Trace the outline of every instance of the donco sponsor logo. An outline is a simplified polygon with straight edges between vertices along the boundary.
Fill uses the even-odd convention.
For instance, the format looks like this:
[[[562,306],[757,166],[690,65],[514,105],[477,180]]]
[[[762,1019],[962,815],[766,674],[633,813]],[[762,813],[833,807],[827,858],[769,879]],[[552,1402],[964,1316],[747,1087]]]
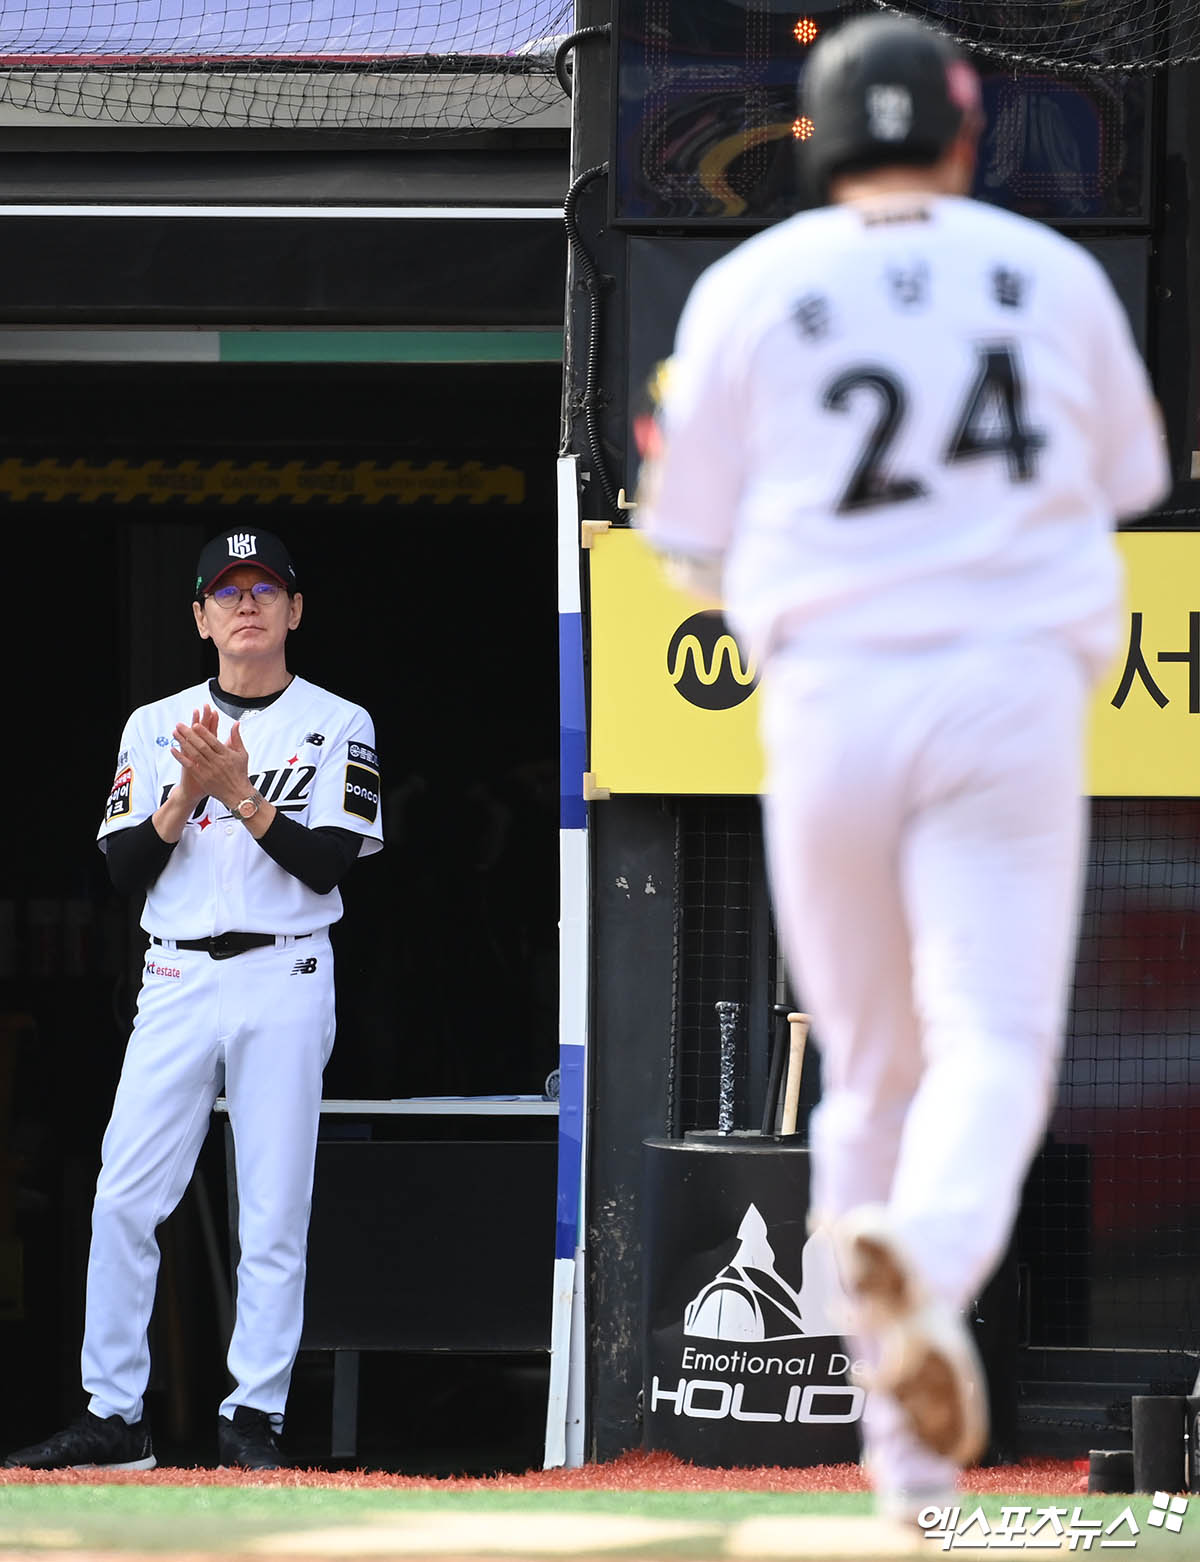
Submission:
[[[178,979],[182,976],[180,968],[165,965],[153,960],[149,960],[146,967],[147,975]]]
[[[347,785],[347,791],[348,795],[359,797],[373,803],[377,803],[379,795],[377,791],[373,791],[356,784],[352,783]]]

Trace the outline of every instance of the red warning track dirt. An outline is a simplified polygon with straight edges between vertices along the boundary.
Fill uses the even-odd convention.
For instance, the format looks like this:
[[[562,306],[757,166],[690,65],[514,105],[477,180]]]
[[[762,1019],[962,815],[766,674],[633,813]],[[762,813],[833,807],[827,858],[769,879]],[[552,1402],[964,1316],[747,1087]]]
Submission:
[[[437,1490],[541,1490],[688,1491],[851,1492],[868,1490],[862,1471],[856,1465],[714,1469],[691,1465],[666,1452],[631,1451],[614,1460],[570,1469],[539,1470],[488,1477],[416,1477],[366,1470],[329,1471],[317,1469],[262,1472],[206,1468],[162,1468],[146,1472],[0,1470],[0,1486],[19,1484],[128,1484],[149,1486],[264,1485],[360,1489]],[[967,1471],[962,1480],[963,1489],[976,1493],[1073,1495],[1086,1490],[1087,1462],[1043,1459]]]

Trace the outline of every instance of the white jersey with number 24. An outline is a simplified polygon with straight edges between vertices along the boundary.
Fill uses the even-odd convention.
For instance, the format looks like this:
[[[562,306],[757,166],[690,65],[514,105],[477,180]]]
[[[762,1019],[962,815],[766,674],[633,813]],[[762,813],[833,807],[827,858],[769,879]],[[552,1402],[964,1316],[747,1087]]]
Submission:
[[[1096,673],[1114,652],[1122,572],[1111,535],[1115,520],[1143,512],[1161,499],[1170,480],[1159,411],[1122,307],[1098,262],[1079,245],[1036,223],[965,198],[903,194],[801,214],[744,243],[700,276],[681,318],[660,421],[662,451],[644,478],[637,521],[658,549],[722,563],[725,612],[759,658],[784,642],[821,654],[1056,631],[1071,639]]]

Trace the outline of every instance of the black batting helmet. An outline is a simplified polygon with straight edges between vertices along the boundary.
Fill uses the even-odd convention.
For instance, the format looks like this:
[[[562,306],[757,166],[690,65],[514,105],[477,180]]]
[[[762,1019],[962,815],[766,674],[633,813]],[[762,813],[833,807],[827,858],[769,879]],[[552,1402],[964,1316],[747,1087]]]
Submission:
[[[801,108],[813,125],[806,158],[821,198],[827,198],[830,178],[838,173],[890,164],[928,165],[940,157],[967,121],[982,119],[980,85],[973,67],[952,41],[915,20],[887,14],[857,17],[816,44],[801,83]]]

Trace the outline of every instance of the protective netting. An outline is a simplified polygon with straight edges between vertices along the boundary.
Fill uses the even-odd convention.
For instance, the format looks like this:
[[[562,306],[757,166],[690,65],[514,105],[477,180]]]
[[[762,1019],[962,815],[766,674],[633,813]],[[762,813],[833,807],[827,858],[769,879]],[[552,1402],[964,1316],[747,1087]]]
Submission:
[[[1089,868],[1065,1050],[1049,1137],[1025,1198],[1025,1228],[1040,1281],[1031,1287],[1030,1322],[1034,1344],[1119,1349],[1195,1350],[1200,1333],[1200,1143],[1195,1126],[1200,1094],[1200,976],[1194,955],[1200,899],[1200,807],[1194,799],[1098,799],[1093,802]]]
[[[411,0],[383,7],[378,0],[244,0],[219,6],[203,0],[69,0],[63,4],[0,0],[0,102],[14,109],[67,118],[156,125],[258,128],[350,128],[437,132],[486,129],[527,121],[564,100],[553,65],[557,46],[570,30],[573,0]]]
[[[990,3],[986,0],[873,0],[880,9],[915,16],[956,37],[970,49],[1030,69],[1133,72],[1200,61],[1200,0],[1009,0],[1005,3]]]
[[[1193,799],[1105,799],[1093,800],[1086,890],[1064,1052],[1052,1118],[1024,1191],[1015,1247],[1021,1272],[1020,1343],[1033,1348],[1194,1352],[1200,1333],[1200,1051],[1200,967],[1194,953],[1200,930],[1200,805]],[[724,1097],[732,1091],[732,1131],[755,1130],[761,1118],[766,1057],[772,1037],[771,1006],[782,998],[807,1007],[803,993],[787,993],[770,923],[757,799],[687,798],[680,800],[674,1117],[678,1132],[720,1130]],[[804,1060],[801,1126],[820,1091],[820,1015],[814,1015],[813,1043]]]
[[[778,951],[767,890],[759,799],[752,797],[690,797],[679,800],[678,829],[675,1024],[671,1119],[674,1133],[759,1130],[767,1101],[770,1056],[779,1031],[773,1007],[794,1008]],[[801,1126],[819,1092],[819,1061],[814,1050],[805,1063],[801,1094]]]

